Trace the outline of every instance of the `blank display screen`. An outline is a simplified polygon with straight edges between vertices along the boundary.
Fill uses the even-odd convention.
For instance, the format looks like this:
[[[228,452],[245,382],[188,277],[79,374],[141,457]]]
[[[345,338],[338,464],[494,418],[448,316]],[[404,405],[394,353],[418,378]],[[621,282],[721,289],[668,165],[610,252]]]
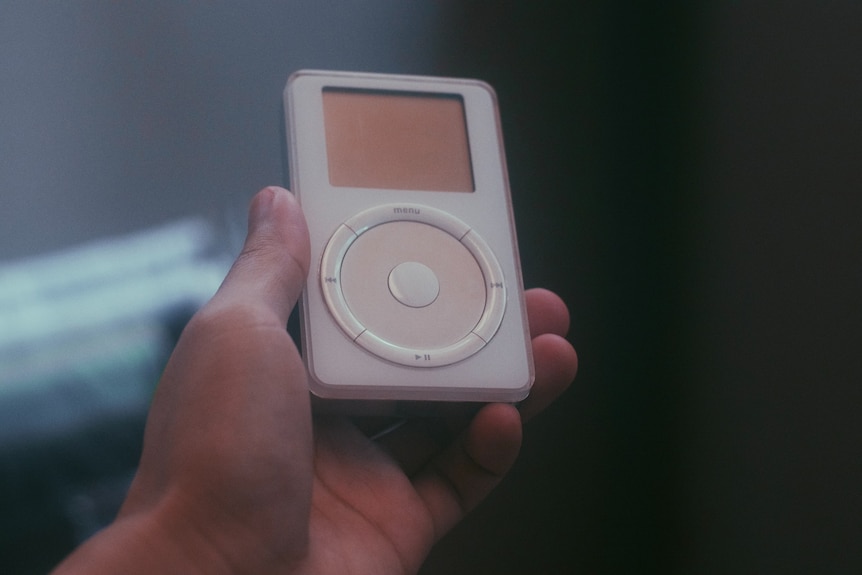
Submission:
[[[472,192],[474,187],[463,99],[457,95],[398,92],[333,88],[324,88],[323,105],[326,145],[330,184],[337,187],[348,187],[438,191]]]

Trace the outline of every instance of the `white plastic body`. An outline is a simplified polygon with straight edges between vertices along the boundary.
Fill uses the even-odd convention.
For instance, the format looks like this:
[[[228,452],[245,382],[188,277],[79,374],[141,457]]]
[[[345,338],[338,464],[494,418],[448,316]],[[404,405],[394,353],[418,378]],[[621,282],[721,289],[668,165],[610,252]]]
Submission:
[[[284,99],[291,188],[300,201],[309,226],[311,246],[311,268],[301,303],[301,323],[303,352],[310,378],[310,391],[321,398],[345,400],[496,402],[518,402],[528,395],[534,376],[531,347],[499,114],[495,92],[483,81],[339,72],[301,71],[291,75],[284,92]],[[326,304],[320,280],[322,255],[331,237],[343,222],[366,210],[386,204],[423,205],[451,214],[480,236],[494,254],[505,279],[505,311],[496,333],[477,353],[451,364],[435,367],[417,367],[397,364],[375,355],[353,341],[338,324]],[[324,88],[330,88],[455,95],[463,99],[474,183],[472,193],[335,187],[329,181],[322,96]]]

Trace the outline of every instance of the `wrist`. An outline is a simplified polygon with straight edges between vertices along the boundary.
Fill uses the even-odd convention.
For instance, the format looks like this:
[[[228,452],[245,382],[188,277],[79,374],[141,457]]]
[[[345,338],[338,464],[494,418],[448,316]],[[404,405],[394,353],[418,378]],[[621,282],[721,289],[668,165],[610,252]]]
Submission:
[[[164,506],[123,516],[87,541],[55,569],[52,575],[70,575],[81,573],[91,575],[105,573],[143,574],[160,573],[231,575],[240,572],[233,569],[223,552],[208,539],[205,533],[194,527],[183,514]]]

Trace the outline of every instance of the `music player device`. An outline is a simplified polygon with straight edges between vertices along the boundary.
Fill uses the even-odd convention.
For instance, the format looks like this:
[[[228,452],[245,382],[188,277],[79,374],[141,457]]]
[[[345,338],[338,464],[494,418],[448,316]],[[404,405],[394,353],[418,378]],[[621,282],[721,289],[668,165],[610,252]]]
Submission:
[[[515,402],[526,398],[534,378],[531,347],[497,102],[493,89],[481,81],[427,77],[300,70],[289,78],[284,94],[291,188],[304,210],[310,232],[312,264],[301,302],[302,347],[314,396],[335,400],[374,400],[400,402]]]

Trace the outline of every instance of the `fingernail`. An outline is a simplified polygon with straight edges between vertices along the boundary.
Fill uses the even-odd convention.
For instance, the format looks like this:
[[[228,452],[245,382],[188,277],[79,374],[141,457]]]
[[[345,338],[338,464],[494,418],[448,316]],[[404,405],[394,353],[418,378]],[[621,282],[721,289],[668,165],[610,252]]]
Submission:
[[[284,193],[290,193],[284,189],[273,185],[262,190],[253,198],[249,213],[250,221],[259,221],[266,218],[271,214],[274,205],[280,195]]]

